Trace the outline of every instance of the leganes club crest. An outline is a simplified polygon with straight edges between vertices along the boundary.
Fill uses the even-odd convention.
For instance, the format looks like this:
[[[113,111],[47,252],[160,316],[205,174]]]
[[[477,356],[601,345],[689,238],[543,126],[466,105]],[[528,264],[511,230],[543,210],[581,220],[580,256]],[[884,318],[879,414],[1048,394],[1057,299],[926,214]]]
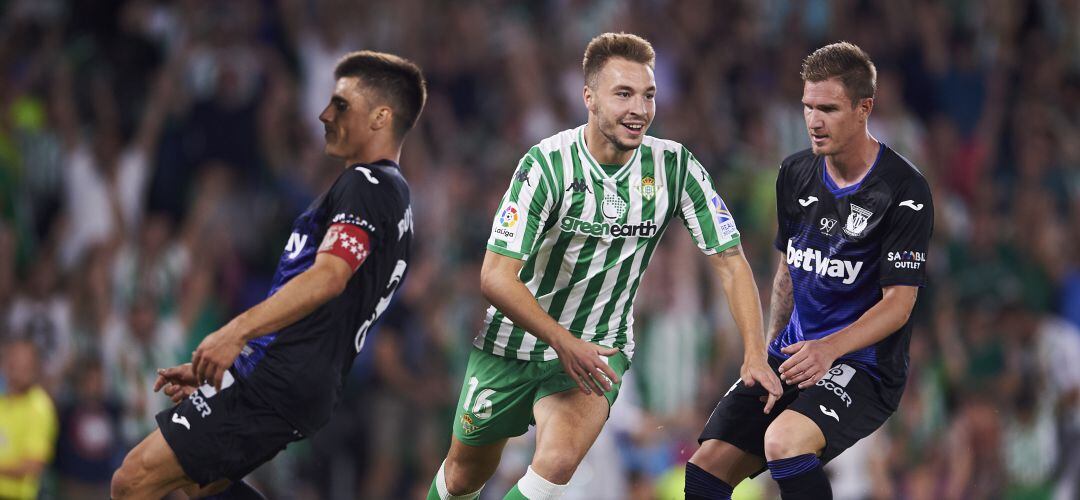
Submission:
[[[853,203],[850,206],[851,210],[843,229],[846,234],[853,237],[859,236],[865,229],[869,219],[874,213]]]

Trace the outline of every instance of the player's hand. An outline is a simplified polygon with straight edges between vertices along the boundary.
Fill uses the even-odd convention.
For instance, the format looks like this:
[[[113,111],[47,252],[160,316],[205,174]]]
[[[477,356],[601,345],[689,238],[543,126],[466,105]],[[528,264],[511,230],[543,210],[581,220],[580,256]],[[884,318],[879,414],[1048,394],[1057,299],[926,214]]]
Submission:
[[[759,357],[746,358],[740,370],[740,375],[744,385],[747,387],[752,387],[759,382],[769,395],[765,398],[764,414],[770,413],[776,401],[782,397],[783,393],[781,382],[772,369],[765,358]]]
[[[798,384],[798,389],[804,389],[812,386],[825,375],[839,355],[826,343],[820,340],[812,340],[810,341],[802,341],[785,347],[780,351],[791,356],[780,366],[779,371],[786,383],[790,385]]]
[[[612,356],[619,352],[617,348],[607,348],[570,336],[568,340],[555,347],[558,356],[565,371],[578,385],[584,394],[590,394],[595,391],[598,395],[602,395],[611,389],[613,383],[619,383],[619,378],[615,372],[601,356]]]
[[[163,391],[174,403],[178,403],[183,399],[187,397],[197,389],[197,383],[191,362],[174,367],[157,370],[157,378],[153,388],[154,392]]]
[[[220,329],[207,336],[199,345],[193,353],[192,362],[196,381],[210,384],[220,391],[221,382],[225,373],[240,353],[245,343],[242,336],[233,332],[229,325]]]

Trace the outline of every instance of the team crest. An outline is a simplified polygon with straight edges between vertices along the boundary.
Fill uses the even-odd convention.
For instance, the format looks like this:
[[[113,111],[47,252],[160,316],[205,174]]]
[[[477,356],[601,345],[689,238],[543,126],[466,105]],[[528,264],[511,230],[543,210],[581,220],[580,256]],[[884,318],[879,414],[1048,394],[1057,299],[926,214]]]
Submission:
[[[602,212],[605,218],[615,220],[621,219],[626,210],[627,206],[625,201],[615,193],[606,193],[603,199],[602,206]]]
[[[655,181],[653,177],[643,177],[639,187],[639,191],[643,199],[648,200],[646,201],[652,200],[655,196],[655,189],[656,191]]]
[[[869,219],[873,214],[872,212],[855,204],[850,204],[851,209],[845,225],[843,229],[846,234],[853,237],[859,236],[866,228]]]
[[[473,419],[467,414],[462,414],[461,420],[462,428],[465,434],[470,434],[475,431],[477,427],[474,423]]]

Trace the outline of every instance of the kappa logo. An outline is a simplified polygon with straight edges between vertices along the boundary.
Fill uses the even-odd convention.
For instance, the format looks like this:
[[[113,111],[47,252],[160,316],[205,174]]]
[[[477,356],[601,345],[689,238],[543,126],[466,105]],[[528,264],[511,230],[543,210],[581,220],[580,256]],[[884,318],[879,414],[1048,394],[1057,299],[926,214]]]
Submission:
[[[807,207],[812,204],[818,201],[818,198],[815,196],[809,196],[805,199],[798,199],[798,203],[803,207]]]
[[[515,179],[519,182],[521,182],[531,186],[529,174],[531,170],[528,166],[523,165],[515,174]]]
[[[173,413],[172,418],[172,422],[179,424],[183,426],[188,430],[190,430],[190,424],[187,418],[183,416],[179,416],[177,413]]]
[[[898,206],[910,208],[915,211],[920,211],[924,206],[924,204],[916,204],[914,200],[905,200],[900,202]]]
[[[867,226],[869,220],[872,216],[873,212],[852,203],[850,206],[850,212],[843,231],[850,236],[855,237],[859,236]]]
[[[580,193],[591,192],[584,178],[575,178],[569,185],[565,191],[572,191],[576,193]]]
[[[820,411],[827,416],[834,418],[838,423],[840,419],[836,411],[825,407],[823,405],[819,405]]]

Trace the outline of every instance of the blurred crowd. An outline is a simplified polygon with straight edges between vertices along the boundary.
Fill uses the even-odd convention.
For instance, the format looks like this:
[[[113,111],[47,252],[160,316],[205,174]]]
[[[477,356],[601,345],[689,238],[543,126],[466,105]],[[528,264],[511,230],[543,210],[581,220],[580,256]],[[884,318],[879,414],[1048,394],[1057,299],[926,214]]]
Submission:
[[[429,102],[402,155],[403,170],[411,185],[417,237],[409,278],[351,372],[345,399],[329,426],[309,441],[296,444],[252,477],[271,498],[421,498],[445,453],[468,351],[485,306],[477,274],[496,205],[523,151],[544,137],[585,122],[580,61],[587,40],[604,31],[630,31],[647,37],[657,50],[658,113],[650,134],[685,143],[711,172],[736,219],[765,301],[776,265],[774,183],[780,159],[808,146],[800,104],[800,60],[819,45],[843,39],[869,52],[880,72],[871,133],[919,166],[934,191],[937,218],[929,261],[932,284],[920,292],[911,344],[910,378],[901,408],[883,428],[828,466],[837,498],[1080,498],[1080,0],[709,1],[637,0],[501,2],[492,0],[349,2],[342,0],[0,0],[0,359],[0,498],[105,498],[111,474],[127,450],[155,427],[152,416],[170,403],[152,390],[155,369],[185,362],[200,339],[264,297],[293,219],[339,174],[341,165],[323,156],[319,113],[329,100],[337,57],[357,48],[395,52],[421,64],[429,82]],[[722,294],[685,231],[676,226],[659,249],[636,302],[638,354],[610,423],[572,483],[571,498],[679,498],[683,466],[713,405],[737,377],[742,348]],[[529,462],[529,440],[514,440],[484,498],[499,498]],[[743,484],[737,499],[772,495],[768,480]]]

